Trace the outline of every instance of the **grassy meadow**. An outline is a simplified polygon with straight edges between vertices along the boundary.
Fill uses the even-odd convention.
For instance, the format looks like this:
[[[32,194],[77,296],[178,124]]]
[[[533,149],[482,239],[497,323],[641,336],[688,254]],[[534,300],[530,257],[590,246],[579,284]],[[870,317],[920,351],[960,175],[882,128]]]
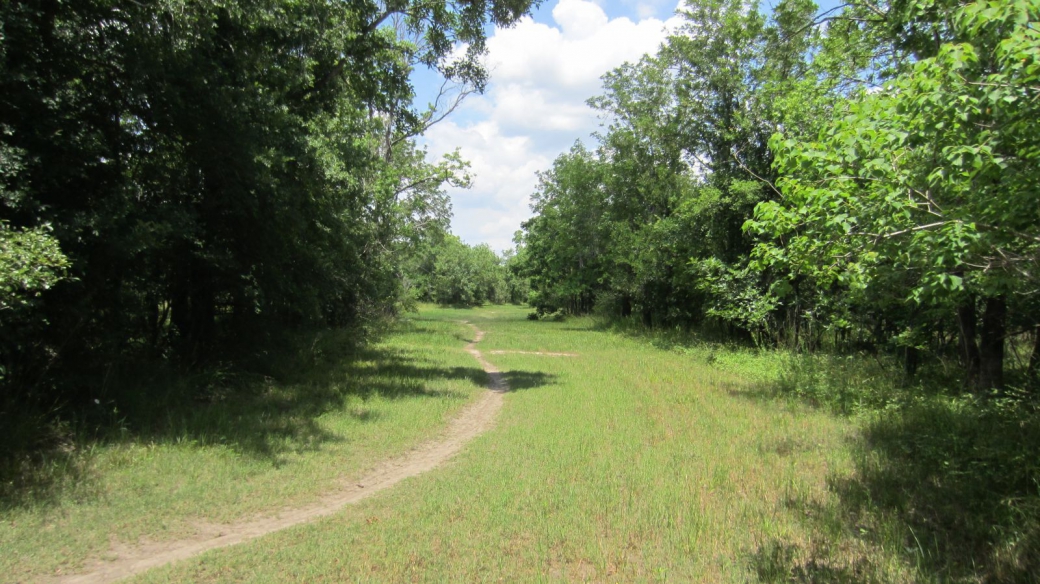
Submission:
[[[471,311],[430,308],[414,319],[420,324],[465,318],[488,332],[479,349],[506,374],[512,388],[496,427],[473,442],[449,464],[323,520],[143,574],[139,582],[220,581],[358,581],[584,581],[743,582],[756,579],[783,581],[807,564],[866,581],[906,580],[912,571],[903,558],[848,532],[841,518],[827,516],[835,501],[827,480],[852,473],[853,423],[827,413],[759,397],[754,384],[776,373],[776,357],[726,349],[658,348],[642,340],[598,329],[592,319],[570,319],[564,322],[530,322],[520,308],[492,307]],[[575,352],[578,357],[551,357],[523,354],[487,354],[496,350]]]
[[[581,318],[533,322],[520,307],[498,306],[469,310],[427,307],[402,319],[381,340],[360,350],[336,350],[348,342],[331,335],[312,344],[296,375],[241,387],[169,421],[160,432],[127,431],[76,444],[33,467],[41,480],[6,489],[0,514],[0,581],[19,581],[74,570],[88,558],[103,557],[111,542],[157,541],[189,536],[197,522],[230,522],[306,503],[381,460],[435,435],[448,419],[483,392],[488,377],[462,348],[473,338],[465,320],[487,332],[477,348],[504,373],[511,387],[495,425],[446,464],[324,518],[138,575],[133,582],[527,582],[1031,582],[1040,538],[1033,455],[1040,433],[1035,418],[1001,414],[999,400],[984,408],[959,406],[959,399],[917,388],[900,391],[862,360],[808,362],[773,352],[703,342]],[[577,356],[546,356],[530,352],[573,353]]]

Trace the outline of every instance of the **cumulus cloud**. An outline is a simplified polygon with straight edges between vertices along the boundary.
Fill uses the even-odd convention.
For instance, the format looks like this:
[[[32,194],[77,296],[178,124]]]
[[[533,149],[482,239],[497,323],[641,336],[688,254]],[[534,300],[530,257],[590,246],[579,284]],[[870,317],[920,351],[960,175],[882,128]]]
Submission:
[[[454,116],[430,129],[424,138],[433,156],[461,148],[463,157],[471,161],[474,178],[472,189],[451,191],[454,210],[453,231],[470,244],[486,242],[498,251],[512,246],[512,235],[530,214],[529,201],[537,181],[536,171],[547,169],[554,158],[577,140],[585,138],[598,127],[596,113],[583,102],[601,91],[600,76],[627,61],[634,62],[647,53],[655,52],[664,38],[680,24],[677,16],[664,21],[649,16],[636,21],[624,17],[610,18],[599,4],[586,0],[560,0],[552,10],[553,25],[524,18],[513,29],[495,29],[487,44],[491,80],[486,95],[471,97]]]

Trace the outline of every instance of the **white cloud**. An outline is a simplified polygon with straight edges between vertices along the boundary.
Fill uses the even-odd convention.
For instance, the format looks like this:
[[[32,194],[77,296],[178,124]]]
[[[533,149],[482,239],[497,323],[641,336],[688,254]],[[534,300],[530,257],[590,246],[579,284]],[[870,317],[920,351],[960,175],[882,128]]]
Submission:
[[[648,17],[636,22],[624,17],[611,19],[597,3],[587,0],[560,0],[551,12],[557,27],[524,18],[512,29],[496,29],[487,42],[492,77],[486,95],[470,98],[455,115],[428,131],[425,140],[434,156],[460,148],[464,158],[470,160],[475,177],[470,191],[451,191],[454,210],[453,231],[469,244],[487,242],[498,251],[512,246],[512,235],[529,215],[529,198],[537,183],[536,171],[548,169],[553,159],[578,139],[584,139],[597,128],[596,113],[583,102],[601,91],[600,76],[627,61],[637,61],[643,54],[655,52],[668,31],[675,30],[680,22],[676,16],[666,21]]]
[[[559,24],[565,36],[576,39],[588,38],[609,23],[608,17],[601,7],[593,3],[579,0],[563,0],[556,5],[552,12],[554,20]]]
[[[641,2],[636,4],[636,11],[640,18],[644,18],[651,17],[657,13],[658,7],[653,3],[647,3]]]

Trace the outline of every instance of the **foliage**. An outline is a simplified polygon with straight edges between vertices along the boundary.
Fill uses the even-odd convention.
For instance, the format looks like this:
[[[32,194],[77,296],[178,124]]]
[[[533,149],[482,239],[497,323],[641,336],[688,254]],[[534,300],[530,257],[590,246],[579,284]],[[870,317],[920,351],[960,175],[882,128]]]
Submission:
[[[57,242],[49,233],[49,226],[43,226],[30,230],[13,230],[6,223],[0,222],[0,312],[25,307],[31,300],[61,281],[68,264],[67,258],[63,255]]]
[[[391,493],[342,509],[337,521],[319,521],[147,573],[140,581],[216,581],[238,573],[262,580],[351,580],[362,573],[383,581],[413,580],[604,581],[748,582],[754,580],[741,558],[761,540],[782,534],[798,538],[816,537],[802,522],[805,514],[784,508],[786,500],[800,496],[831,500],[824,483],[829,473],[849,470],[848,422],[820,412],[782,408],[750,401],[729,389],[740,387],[743,370],[723,365],[731,357],[720,350],[720,364],[707,367],[702,351],[682,355],[596,328],[593,318],[568,318],[564,323],[525,320],[525,308],[497,306],[464,311],[423,307],[416,321],[432,329],[432,320],[475,322],[487,333],[477,347],[502,373],[512,390],[493,428],[456,455],[448,472],[433,472],[398,485]],[[904,582],[908,573],[897,565],[879,573],[881,582]],[[497,350],[572,352],[579,357],[490,353]],[[434,380],[473,370],[471,365],[430,371]],[[430,348],[468,358],[457,343]],[[489,553],[509,549],[488,562]]]
[[[960,7],[953,19],[954,42],[943,43],[935,56],[923,59],[885,85],[885,89],[850,100],[845,111],[812,142],[779,135],[773,141],[784,199],[761,204],[747,227],[767,239],[755,251],[759,266],[779,267],[792,278],[806,275],[825,288],[836,284],[862,295],[884,298],[886,303],[928,305],[973,303],[975,297],[987,298],[986,310],[1004,311],[1007,294],[1035,295],[1037,263],[1040,258],[1040,210],[1035,203],[1036,167],[1040,154],[1036,83],[1040,82],[1040,38],[1036,34],[1037,8],[1031,3],[980,3]],[[1002,385],[996,379],[982,385]]]
[[[604,95],[590,100],[606,120],[594,147],[575,146],[543,174],[521,240],[527,252],[522,264],[540,313],[594,311],[610,318],[635,316],[656,335],[720,334],[727,340],[795,350],[778,386],[781,393],[868,420],[855,478],[832,483],[842,503],[835,507],[803,502],[806,517],[818,517],[824,537],[809,547],[779,540],[763,545],[752,560],[760,577],[780,581],[887,581],[871,563],[849,563],[849,547],[827,547],[839,534],[860,531],[859,545],[908,550],[903,558],[923,581],[1032,581],[1038,565],[1037,523],[1036,406],[1040,375],[1040,208],[1037,203],[1040,161],[1040,8],[1031,0],[866,0],[818,13],[810,2],[781,1],[767,18],[753,3],[705,0],[684,5],[685,24],[658,52],[604,76]]]
[[[582,145],[576,144],[568,154],[557,158],[552,169],[541,174],[539,192],[534,193],[532,207],[537,215],[523,224],[523,232],[517,236],[524,252],[520,273],[530,280],[532,306],[542,312],[551,312],[566,305],[578,313],[583,306],[586,311],[598,284],[601,258],[609,239],[600,224],[603,210],[597,199],[600,165]]]
[[[0,331],[0,367],[5,368],[4,395],[43,403],[85,403],[113,366],[144,359],[169,360],[187,368],[201,365],[219,343],[260,341],[254,331],[357,323],[394,311],[403,296],[400,264],[446,227],[450,210],[442,187],[467,185],[466,165],[456,154],[434,162],[414,143],[414,137],[448,112],[413,104],[409,74],[415,66],[435,68],[465,92],[482,89],[488,75],[481,64],[487,23],[508,27],[529,9],[529,0],[401,2],[254,1],[98,0],[42,3],[16,0],[0,6],[0,139],[3,303],[34,300]]]
[[[849,5],[817,15],[811,2],[782,1],[768,18],[746,3],[716,0],[689,3],[682,12],[687,23],[655,54],[605,75],[604,94],[589,101],[604,114],[605,127],[594,150],[578,144],[543,174],[520,242],[528,249],[520,271],[531,280],[532,301],[539,311],[639,315],[646,325],[721,327],[737,338],[802,350],[870,348],[902,354],[906,371],[912,375],[925,355],[961,357],[966,385],[978,391],[1005,386],[1006,338],[1035,339],[1030,371],[1040,371],[1040,318],[1036,277],[1040,255],[1040,218],[1035,202],[1038,102],[1036,8],[1031,2],[962,3],[926,0]]]
[[[0,559],[5,581],[28,581],[72,572],[107,552],[114,536],[121,541],[168,541],[197,536],[200,519],[226,525],[278,510],[306,506],[342,486],[343,476],[362,475],[385,459],[400,456],[444,429],[448,421],[485,390],[486,376],[470,355],[458,350],[468,330],[449,317],[440,319],[422,318],[368,323],[364,328],[283,331],[277,343],[248,361],[216,363],[189,373],[142,363],[143,376],[116,372],[93,402],[58,424],[51,421],[48,449],[22,450],[17,431],[25,419],[0,419],[6,437],[0,459],[0,546],[6,551]],[[181,386],[202,384],[205,392],[193,394]]]
[[[417,300],[459,307],[477,306],[488,303],[520,302],[524,300],[517,288],[516,279],[507,266],[506,259],[501,258],[486,244],[471,246],[464,243],[455,235],[444,234],[437,243],[427,246],[412,264],[406,267],[406,279],[410,282],[412,296]]]
[[[739,335],[759,334],[772,306],[764,277],[745,268],[752,243],[740,228],[756,204],[772,195],[765,183],[772,175],[768,137],[788,116],[776,106],[801,86],[809,64],[803,54],[818,42],[814,28],[802,26],[816,8],[805,1],[782,2],[771,20],[743,2],[716,0],[687,4],[683,12],[687,23],[653,56],[623,66],[603,77],[605,94],[588,102],[603,113],[606,127],[594,152],[579,144],[555,161],[552,169],[543,174],[532,207],[537,215],[525,224],[521,242],[527,247],[524,272],[531,280],[534,304],[542,311],[598,312],[622,315],[639,314],[646,324],[693,326],[708,320],[730,327]],[[757,306],[753,317],[718,295],[727,287],[708,274],[741,273],[737,304]],[[790,119],[804,124],[804,111]]]
[[[709,300],[706,306],[706,315],[730,323],[734,323],[754,335],[757,345],[767,344],[767,340],[776,327],[770,320],[778,301],[770,295],[761,293],[758,287],[758,274],[746,266],[740,269],[728,266],[716,258],[710,258],[702,261],[692,260],[691,267],[697,275],[696,286]]]
[[[968,289],[1000,294],[1016,279],[1028,287],[1034,279],[1040,220],[1032,192],[1037,156],[1035,90],[1031,88],[1040,74],[1040,40],[1030,33],[1028,4],[1001,3],[984,13],[976,4],[961,11],[959,29],[991,33],[974,37],[974,43],[944,44],[938,56],[924,60],[877,92],[849,104],[847,113],[828,127],[817,142],[806,143],[778,136],[775,143],[785,196],[782,204],[775,201],[762,204],[749,227],[776,239],[789,232],[784,250],[794,273],[811,273],[825,282],[840,281],[858,289],[883,276],[884,270],[909,270],[916,274],[916,285],[907,290],[909,300],[923,300]],[[758,252],[767,259],[773,249],[764,244]],[[819,257],[835,258],[821,264]]]
[[[838,502],[823,508],[807,508],[823,535],[845,530],[900,552],[915,567],[922,581],[973,581],[1030,582],[1040,560],[1037,483],[1040,479],[1040,468],[1033,454],[1040,445],[1040,419],[1035,398],[1023,392],[1011,392],[1002,398],[981,398],[970,395],[948,395],[949,379],[936,364],[919,381],[908,380],[892,360],[861,355],[789,355],[776,382],[765,387],[763,394],[787,398],[844,415],[862,424],[862,439],[855,444],[855,472],[830,482]],[[760,570],[772,576],[763,581],[783,581],[787,574],[824,575],[827,566],[844,560],[839,549],[811,549],[808,558],[795,559],[792,548],[773,558],[767,545],[754,560]]]

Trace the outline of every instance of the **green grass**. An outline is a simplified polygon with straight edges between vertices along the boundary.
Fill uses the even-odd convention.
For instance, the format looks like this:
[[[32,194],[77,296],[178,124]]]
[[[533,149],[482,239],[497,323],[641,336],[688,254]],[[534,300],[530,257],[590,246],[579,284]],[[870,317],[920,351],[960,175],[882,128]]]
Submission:
[[[487,357],[506,372],[512,388],[496,428],[475,440],[449,464],[328,518],[141,575],[137,581],[321,581],[672,581],[741,582],[789,575],[789,564],[827,552],[827,567],[836,573],[860,573],[879,582],[905,580],[911,569],[902,557],[848,533],[840,517],[825,517],[839,503],[827,480],[852,474],[855,427],[847,419],[781,401],[759,399],[746,380],[774,367],[772,356],[720,349],[658,348],[641,340],[596,328],[594,321],[530,322],[521,308],[497,307],[468,311],[424,310],[421,321],[465,318],[488,332],[480,350],[536,350],[580,353],[575,359],[506,354]]]
[[[283,380],[249,377],[209,385],[196,400],[167,411],[153,406],[148,421],[139,416],[122,417],[119,409],[143,412],[143,405],[105,401],[97,407],[111,408],[117,429],[90,440],[72,434],[55,448],[24,464],[22,475],[5,483],[0,508],[0,581],[22,581],[31,577],[75,570],[86,558],[102,556],[113,540],[131,544],[145,538],[154,541],[189,536],[198,522],[228,522],[281,508],[303,505],[374,464],[436,434],[456,412],[481,393],[487,377],[461,348],[470,329],[453,322],[426,320],[403,321],[386,339],[359,351],[350,331],[326,333],[290,355],[270,355],[287,370]],[[165,398],[152,387],[139,392],[143,400]]]
[[[1034,388],[1011,385],[1002,392],[983,396],[966,393],[961,382],[934,362],[925,373],[909,380],[898,365],[881,357],[821,355],[787,356],[779,379],[754,391],[761,398],[782,396],[847,416],[859,429],[859,438],[852,445],[854,471],[827,478],[834,496],[825,508],[812,508],[815,517],[826,518],[827,526],[816,520],[816,531],[843,530],[899,556],[913,568],[917,582],[1039,582],[1040,562],[1040,396]],[[854,570],[833,570],[827,549],[813,549],[794,558],[795,546],[778,539],[758,559],[783,577],[773,581],[813,577],[817,581],[867,582]]]
[[[403,319],[384,341],[340,360],[334,335],[298,355],[299,376],[226,392],[150,433],[129,426],[126,435],[82,442],[34,467],[40,488],[8,489],[0,514],[0,574],[15,581],[68,569],[107,550],[109,534],[125,542],[183,537],[195,521],[227,522],[312,500],[338,481],[431,435],[480,392],[487,378],[462,348],[472,335],[463,319],[488,332],[478,348],[505,373],[512,388],[495,426],[443,466],[320,520],[142,574],[137,582],[595,581],[600,582],[1033,582],[1040,569],[1040,423],[1034,410],[1013,399],[974,400],[940,388],[901,384],[875,359],[796,357],[580,318],[559,322],[527,321],[528,310],[510,306],[464,310],[428,307]],[[577,358],[489,353],[495,350],[570,352]]]

